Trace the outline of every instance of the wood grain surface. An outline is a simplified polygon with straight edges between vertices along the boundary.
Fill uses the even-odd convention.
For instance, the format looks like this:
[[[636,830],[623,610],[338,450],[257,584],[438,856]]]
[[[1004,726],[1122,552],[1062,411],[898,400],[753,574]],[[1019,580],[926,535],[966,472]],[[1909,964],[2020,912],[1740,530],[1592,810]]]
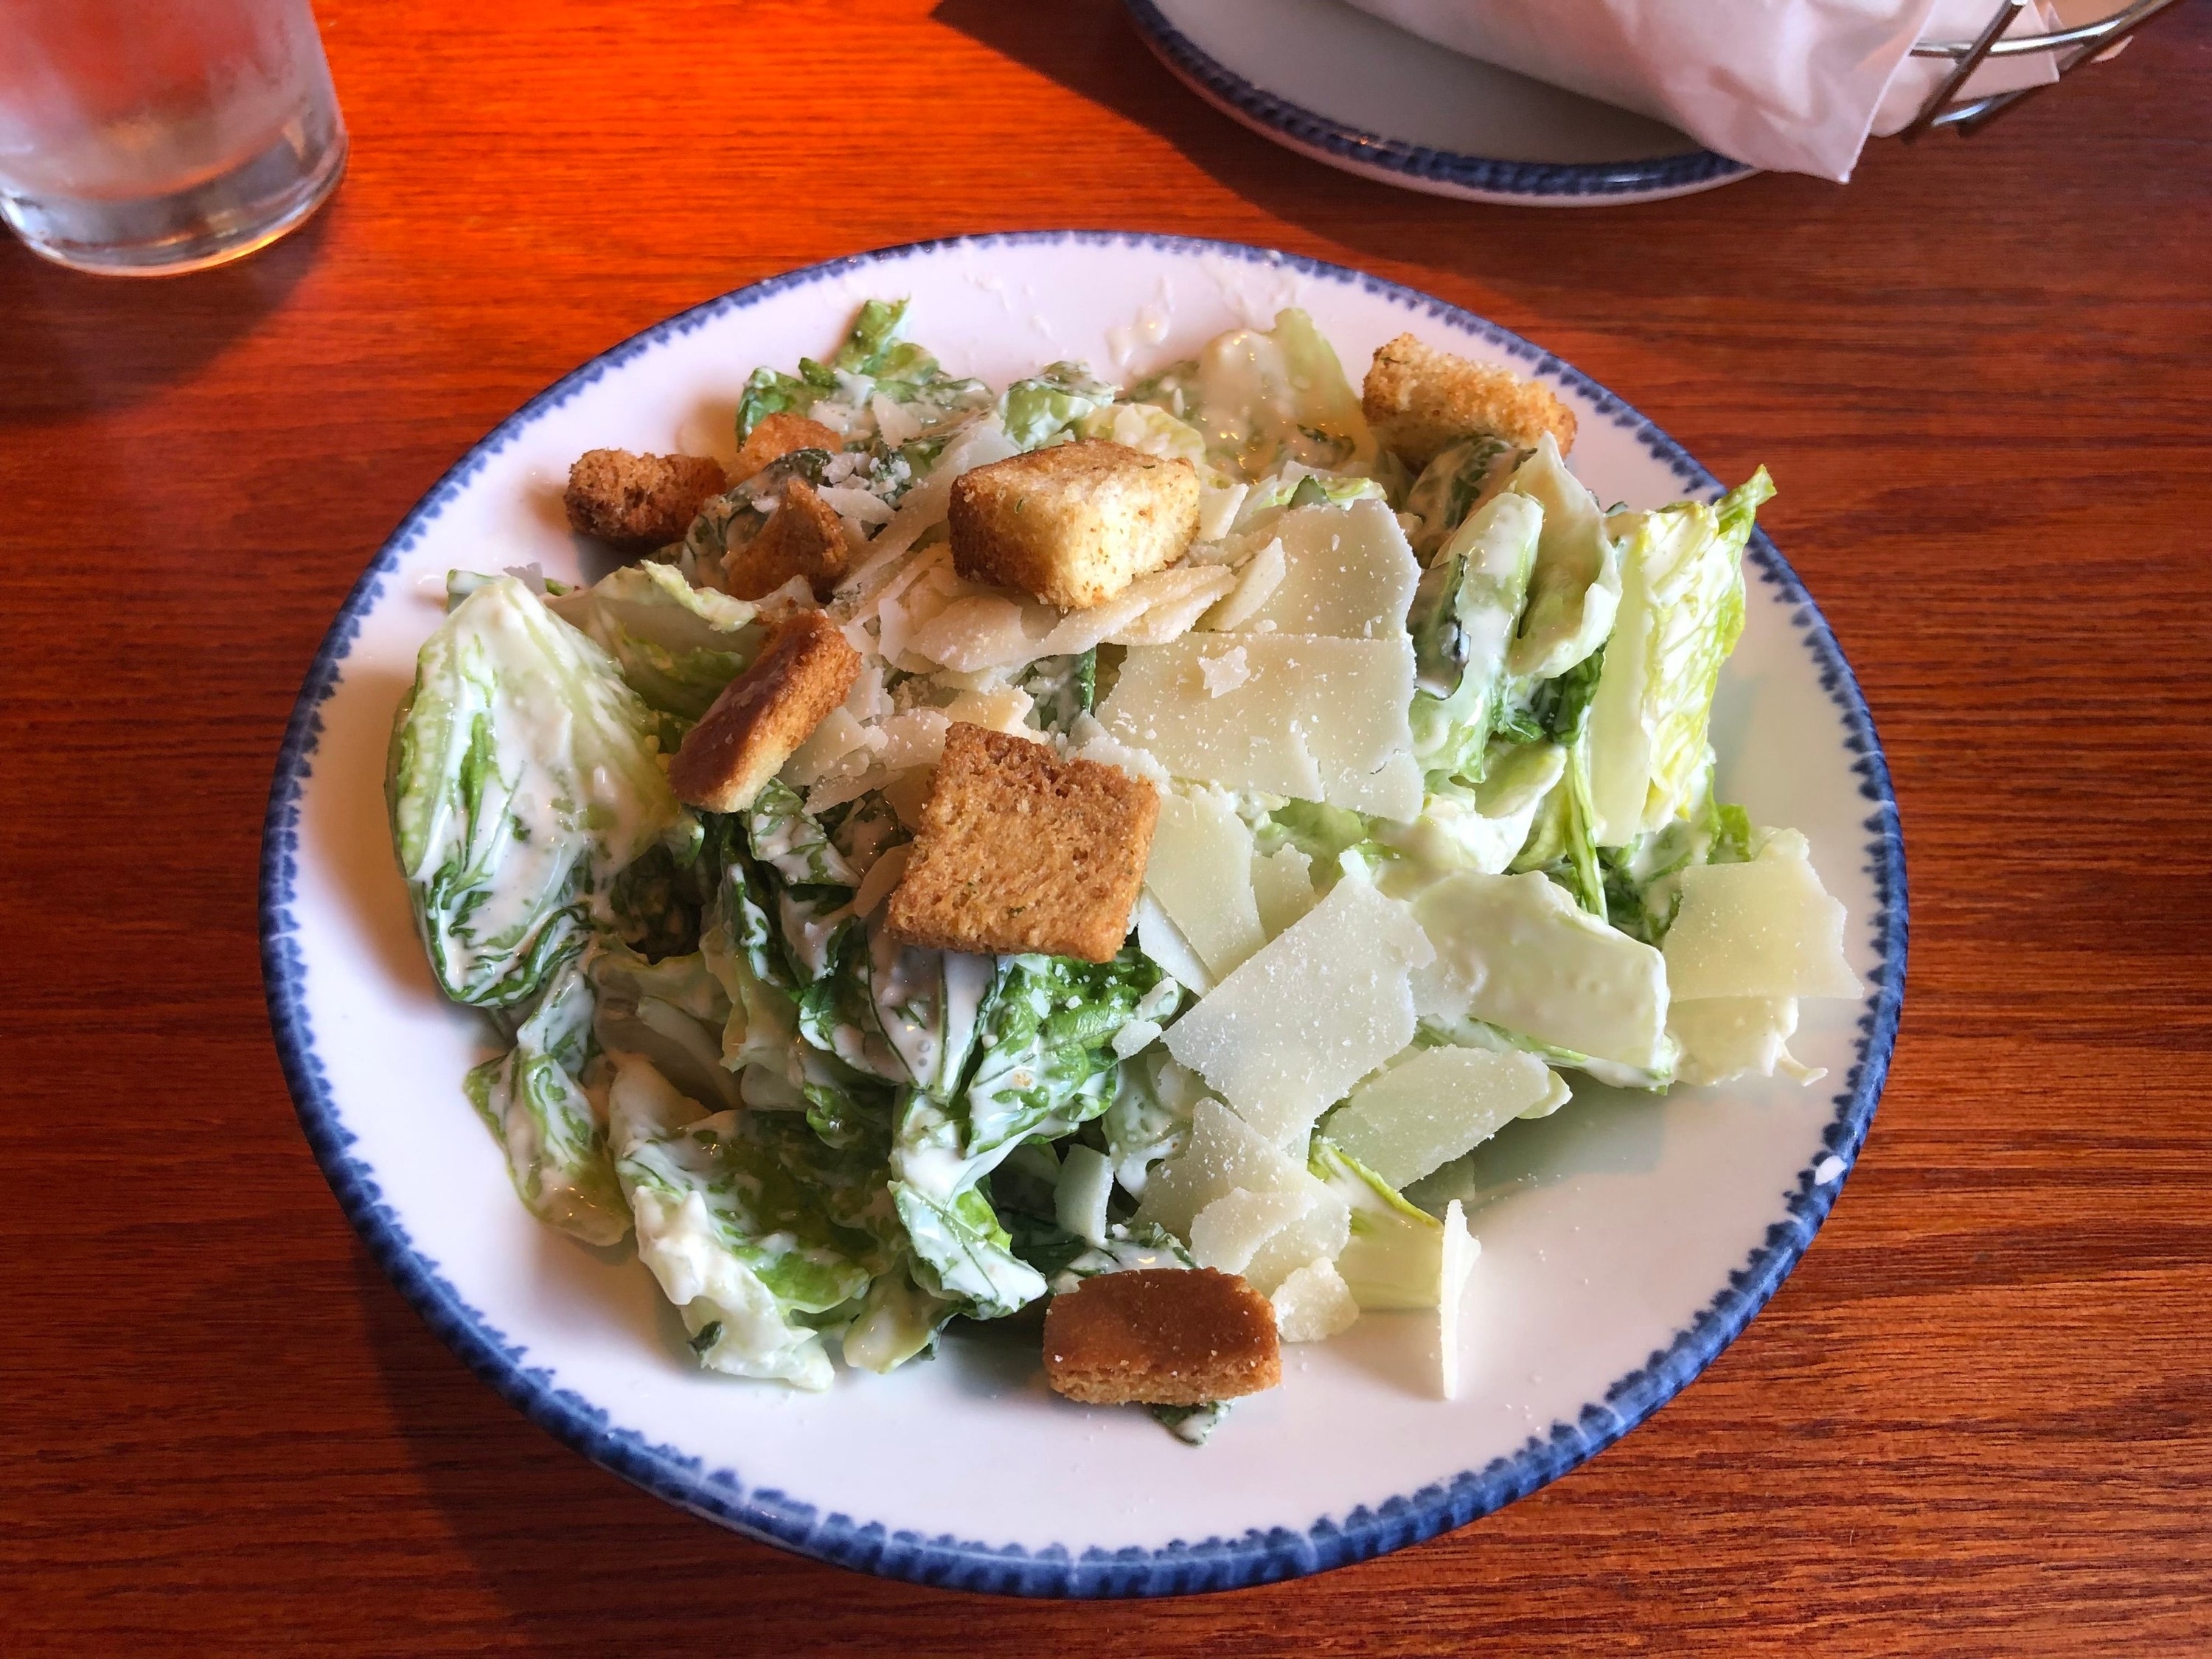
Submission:
[[[1455,205],[1353,180],[1281,152],[1206,109],[1159,70],[1110,0],[445,4],[326,0],[323,25],[356,149],[343,190],[305,232],[234,268],[155,284],[82,278],[0,245],[0,744],[4,745],[0,1432],[0,1654],[374,1654],[2212,1653],[2212,7],[2182,6],[2124,54],[1967,143],[1875,143],[1850,186],[1769,176],[1682,201],[1586,212]],[[1631,398],[1724,477],[1769,464],[1784,490],[1763,519],[1825,607],[1865,687],[1893,768],[1910,861],[1914,943],[1902,1040],[1865,1154],[1809,1257],[1743,1338],[1654,1420],[1567,1479],[1449,1538],[1302,1583],[1151,1605],[1027,1605],[870,1580],[752,1545],[665,1507],[556,1444],[465,1371],[367,1261],[298,1134],[265,1024],[256,946],[255,869],[265,790],[293,695],[340,599],[394,521],[477,435],[570,366],[676,309],[796,264],[922,236],[1066,223],[1194,233],[1280,246],[1414,283],[1521,331]]]

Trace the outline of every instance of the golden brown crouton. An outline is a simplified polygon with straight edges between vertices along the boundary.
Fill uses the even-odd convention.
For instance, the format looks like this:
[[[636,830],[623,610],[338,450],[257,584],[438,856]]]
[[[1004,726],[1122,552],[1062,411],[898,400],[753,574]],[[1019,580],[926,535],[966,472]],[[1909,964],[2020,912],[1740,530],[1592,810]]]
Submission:
[[[1103,963],[1113,958],[1126,938],[1158,812],[1158,793],[1150,783],[1097,762],[1060,759],[1042,744],[963,721],[951,725],[909,863],[886,903],[885,923],[892,936],[915,945],[965,952],[1040,952]]]
[[[862,659],[824,613],[811,610],[796,613],[769,636],[757,659],[726,689],[684,738],[669,769],[669,781],[679,800],[721,813],[744,810],[829,714],[842,702],[858,676]]]
[[[848,568],[849,552],[841,518],[803,478],[786,479],[777,509],[751,541],[725,556],[724,586],[733,597],[748,600],[759,599],[796,576],[804,575],[817,599],[827,599]]]
[[[569,523],[575,531],[629,552],[648,551],[683,538],[704,501],[723,492],[727,484],[720,465],[710,458],[684,455],[637,455],[623,450],[596,449],[585,453],[571,467],[564,500]]]
[[[1139,576],[1164,567],[1182,555],[1196,534],[1200,495],[1198,475],[1187,459],[1154,457],[1122,445],[1084,440],[1033,452],[973,469],[953,482],[948,523],[956,570],[963,578],[1013,587],[1063,609],[1088,608],[1113,597]]]
[[[788,412],[775,412],[763,417],[746,437],[732,465],[730,475],[732,484],[753,477],[774,460],[800,449],[815,448],[837,453],[843,444],[838,434],[823,423]]]
[[[1377,349],[1364,381],[1362,407],[1379,441],[1418,471],[1449,444],[1473,434],[1494,434],[1522,448],[1532,448],[1547,430],[1553,435],[1562,453],[1571,450],[1577,430],[1575,415],[1546,387],[1501,368],[1483,365],[1428,346],[1406,333]]]
[[[1091,1404],[1200,1405],[1272,1389],[1282,1381],[1279,1336],[1271,1303],[1242,1278],[1215,1270],[1170,1268],[1109,1273],[1087,1279],[1073,1291],[1054,1297],[1046,1313],[1043,1352],[1049,1385],[1066,1397]]]

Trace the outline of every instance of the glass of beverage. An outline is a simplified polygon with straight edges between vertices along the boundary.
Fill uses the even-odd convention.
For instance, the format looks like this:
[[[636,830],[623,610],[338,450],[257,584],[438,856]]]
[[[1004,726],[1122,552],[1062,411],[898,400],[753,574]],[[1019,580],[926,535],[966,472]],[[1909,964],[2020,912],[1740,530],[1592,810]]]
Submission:
[[[161,275],[214,265],[261,247],[308,216],[337,184],[348,144],[308,0],[0,0],[0,216],[38,253],[75,269],[118,274]]]

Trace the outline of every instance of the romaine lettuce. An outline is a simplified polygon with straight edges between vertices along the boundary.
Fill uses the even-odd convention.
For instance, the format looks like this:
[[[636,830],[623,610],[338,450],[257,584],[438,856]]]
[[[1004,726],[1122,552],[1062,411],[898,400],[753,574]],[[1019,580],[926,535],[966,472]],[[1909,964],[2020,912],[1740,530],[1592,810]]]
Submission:
[[[755,605],[692,585],[672,566],[647,562],[621,567],[591,586],[550,598],[547,607],[591,637],[615,658],[628,684],[654,708],[691,722],[703,714],[726,685],[750,662],[765,632]]]
[[[530,998],[583,942],[589,921],[615,877],[678,825],[683,815],[656,756],[662,738],[659,715],[623,681],[617,661],[599,645],[551,613],[518,579],[501,576],[468,597],[422,648],[415,683],[395,721],[386,789],[398,857],[438,985],[454,1000],[484,1007],[508,1006]]]
[[[1590,795],[1595,839],[1603,847],[1621,847],[1685,814],[1694,801],[1707,765],[1706,732],[1717,677],[1743,626],[1745,593],[1741,562],[1758,506],[1774,493],[1763,469],[1716,504],[1688,503],[1616,520],[1625,532],[1623,601],[1589,719]]]
[[[536,1005],[516,1027],[514,1045],[508,1052],[471,1070],[465,1083],[467,1097],[504,1148],[514,1187],[527,1208],[545,1223],[593,1245],[612,1244],[629,1231],[629,1218],[608,1154],[606,1134],[581,1082],[591,1054],[594,1001],[592,985],[573,960],[562,967],[546,984]]]
[[[1514,675],[1547,679],[1565,673],[1602,647],[1613,626],[1622,582],[1619,550],[1591,491],[1567,469],[1555,441],[1547,432],[1534,453],[1515,471],[1508,489],[1537,501],[1543,509],[1543,526],[1528,586],[1528,598],[1510,654],[1510,666]]]

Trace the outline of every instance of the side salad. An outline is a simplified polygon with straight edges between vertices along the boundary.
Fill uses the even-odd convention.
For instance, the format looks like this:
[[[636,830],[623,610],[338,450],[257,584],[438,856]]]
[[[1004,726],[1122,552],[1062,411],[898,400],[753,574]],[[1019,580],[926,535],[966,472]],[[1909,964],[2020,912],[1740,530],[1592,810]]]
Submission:
[[[709,1371],[824,1389],[836,1365],[885,1373],[931,1352],[951,1322],[1011,1320],[1102,1273],[1202,1267],[1239,1275],[1271,1303],[1282,1341],[1322,1340],[1372,1311],[1432,1310],[1443,1322],[1443,1394],[1456,1387],[1459,1293],[1477,1249],[1457,1204],[1425,1210],[1407,1191],[1508,1126],[1571,1106],[1575,1076],[1642,1090],[1803,1071],[1788,1051],[1802,996],[1856,996],[1841,905],[1821,889],[1804,839],[1717,798],[1708,724],[1717,678],[1744,623],[1743,550],[1771,485],[1763,470],[1717,501],[1605,509],[1566,465],[1572,416],[1510,377],[1399,341],[1378,354],[1364,399],[1304,313],[1235,331],[1127,387],[1061,362],[999,389],[952,374],[902,333],[904,304],[872,301],[829,357],[750,374],[734,434],[803,438],[703,500],[679,538],[583,588],[524,570],[459,573],[393,727],[386,787],[396,849],[438,987],[484,1014],[500,1045],[463,1085],[536,1217],[592,1246],[632,1237]],[[1142,892],[1112,960],[917,949],[884,927],[952,724],[1010,732],[1147,781],[1160,799]],[[946,529],[954,481],[973,469],[1080,440],[1186,463],[1200,481],[1197,532],[1179,557],[1081,610],[962,575]],[[739,811],[687,807],[669,784],[670,757],[787,617],[823,610],[861,661],[851,690]],[[799,499],[830,528],[837,575],[737,598],[744,556]],[[1200,1440],[1226,1407],[1158,1408],[1177,1433]]]

